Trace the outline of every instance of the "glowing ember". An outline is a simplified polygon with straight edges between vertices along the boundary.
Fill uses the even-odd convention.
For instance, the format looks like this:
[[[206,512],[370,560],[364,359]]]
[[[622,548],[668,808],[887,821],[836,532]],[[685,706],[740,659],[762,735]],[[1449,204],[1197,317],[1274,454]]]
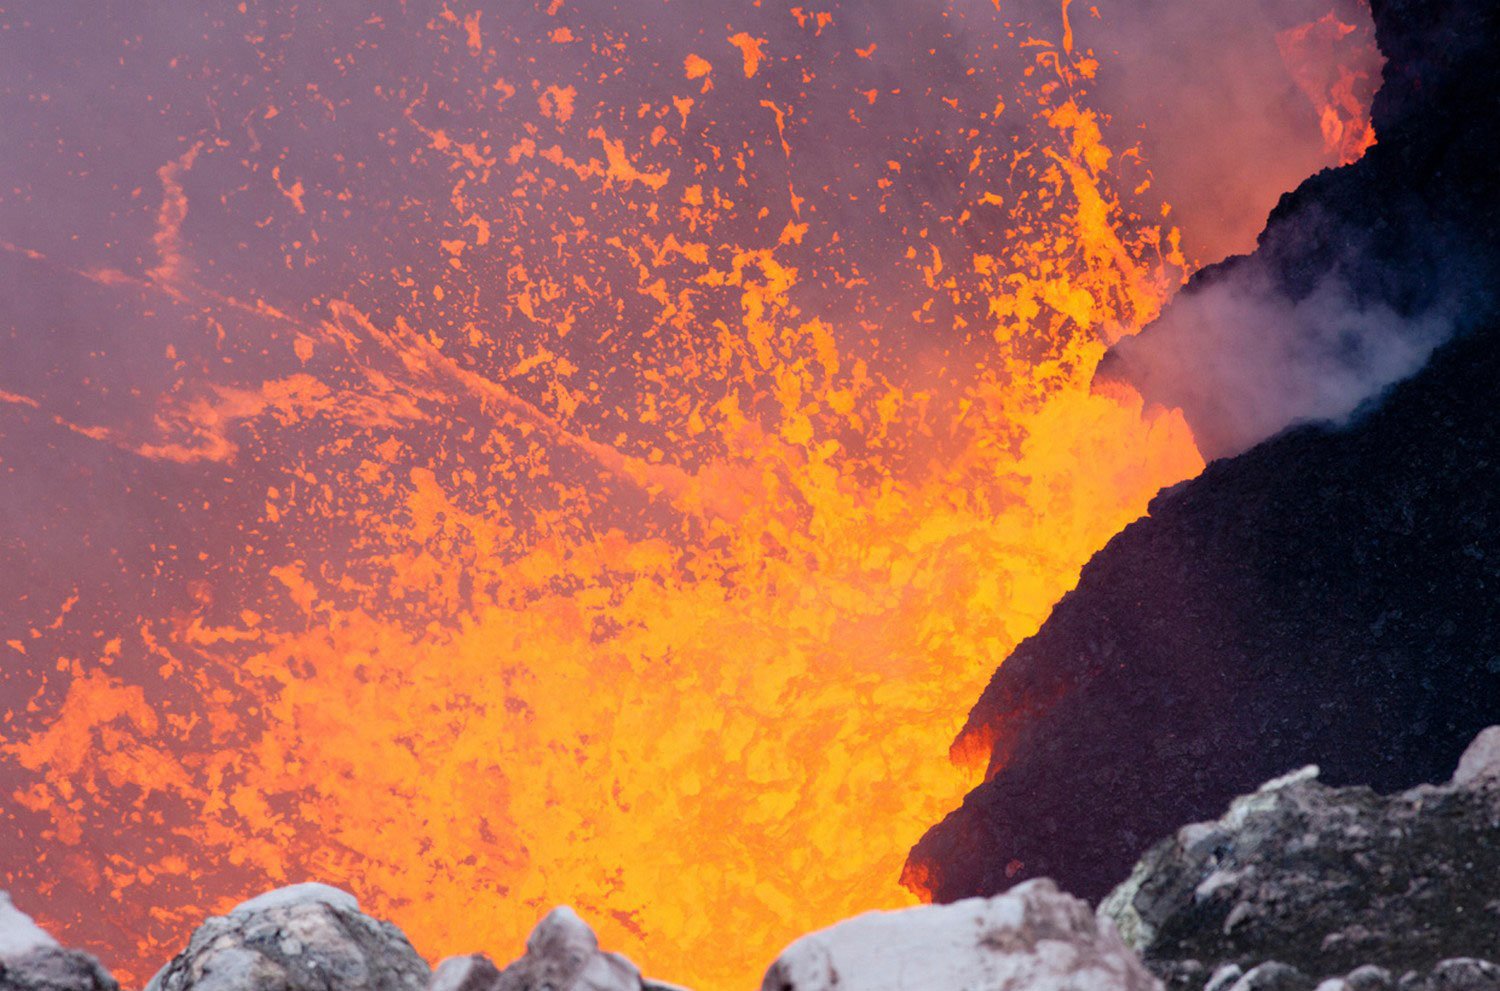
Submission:
[[[557,1],[512,15],[444,8],[427,20],[396,4],[337,11],[207,13],[151,71],[210,98],[79,157],[129,174],[88,237],[5,245],[5,276],[29,287],[11,325],[60,328],[69,314],[114,329],[66,380],[6,381],[4,466],[13,478],[61,461],[57,493],[16,512],[23,551],[81,545],[48,561],[62,582],[13,592],[0,779],[15,801],[0,824],[9,858],[0,877],[63,939],[97,948],[123,979],[141,982],[199,917],[267,884],[314,877],[348,887],[433,956],[482,948],[504,958],[550,905],[568,902],[647,971],[710,990],[748,981],[790,937],[856,912],[911,900],[895,883],[908,847],[974,783],[945,752],[993,667],[1075,581],[1080,564],[1164,486],[1202,467],[1182,421],[1087,387],[1105,345],[1153,317],[1186,268],[1137,148],[1111,148],[1088,92],[1100,56],[970,9],[963,32],[939,8],[886,35],[822,10],[691,13],[667,30],[605,8]],[[47,189],[17,186],[16,202],[49,201]]]

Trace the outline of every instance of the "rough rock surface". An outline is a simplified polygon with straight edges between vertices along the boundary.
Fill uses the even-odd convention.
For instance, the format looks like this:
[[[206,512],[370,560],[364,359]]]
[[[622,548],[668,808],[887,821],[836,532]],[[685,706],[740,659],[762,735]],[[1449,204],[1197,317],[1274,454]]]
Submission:
[[[433,972],[428,987],[428,991],[491,991],[498,986],[501,972],[483,953],[450,957],[442,961]]]
[[[535,928],[527,940],[526,953],[501,973],[498,991],[640,991],[642,984],[640,972],[629,960],[618,954],[601,951],[594,933],[570,907],[558,907],[548,914]]]
[[[984,991],[1019,991],[1042,988],[1070,991],[1148,991],[1161,988],[1108,922],[1098,921],[1085,902],[1059,892],[1049,879],[1037,879],[989,899],[969,899],[950,905],[867,913],[796,940],[782,952],[763,978],[762,991]]]
[[[595,933],[570,907],[558,907],[541,920],[528,937],[525,954],[501,972],[483,955],[455,957],[443,961],[434,973],[428,991],[641,991],[645,988],[670,986],[646,984],[634,964],[620,954],[600,951]]]
[[[1469,746],[1461,757],[1450,784],[1455,786],[1482,787],[1487,784],[1500,788],[1500,726],[1491,726],[1482,731]]]
[[[0,891],[0,991],[118,991],[118,984],[91,955],[63,948],[28,916],[15,907],[6,893]]]
[[[1500,436],[1500,327],[1491,298],[1500,281],[1500,60],[1500,9],[1490,0],[1375,0],[1371,7],[1388,64],[1375,115],[1380,143],[1355,166],[1321,174],[1284,199],[1277,216],[1321,215],[1310,236],[1274,235],[1279,278],[1315,280],[1351,243],[1369,248],[1358,279],[1416,299],[1441,289],[1445,259],[1491,290],[1467,301],[1471,330],[1436,351],[1427,366],[1346,428],[1303,427],[1209,466],[1200,478],[1166,490],[1083,569],[1078,586],[997,670],[955,747],[989,757],[988,779],[912,850],[906,877],[941,901],[991,894],[1027,877],[1048,876],[1078,896],[1096,900],[1126,876],[1143,849],[1181,824],[1214,816],[1233,798],[1290,767],[1315,761],[1327,781],[1389,792],[1445,777],[1469,738],[1500,717],[1500,614],[1492,607],[1500,577]],[[1413,259],[1402,245],[1408,218],[1440,217],[1449,240],[1447,258]]]
[[[146,991],[419,991],[429,982],[430,970],[396,926],[362,914],[353,896],[325,885],[307,884],[274,891],[243,903],[225,916],[210,918],[193,934],[186,949],[153,978]]]
[[[1322,991],[1467,987],[1500,988],[1500,968],[1483,960],[1500,960],[1500,778],[1472,772],[1497,769],[1493,728],[1474,740],[1453,780],[1384,797],[1364,787],[1331,788],[1318,780],[1316,767],[1285,776],[1233,801],[1221,819],[1186,826],[1153,847],[1099,908],[1168,987],[1245,991],[1257,988],[1311,991],[1324,979],[1339,979]]]

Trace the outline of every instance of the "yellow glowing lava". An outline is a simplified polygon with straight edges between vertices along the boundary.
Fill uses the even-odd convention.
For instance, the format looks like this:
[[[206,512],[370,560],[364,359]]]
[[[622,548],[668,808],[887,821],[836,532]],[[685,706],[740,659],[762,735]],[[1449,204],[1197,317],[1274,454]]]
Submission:
[[[1133,395],[1089,391],[1104,347],[1152,318],[1183,275],[1173,233],[1130,213],[1086,91],[1094,56],[1030,39],[1010,56],[1022,82],[978,108],[951,101],[952,154],[969,168],[954,208],[931,213],[954,232],[990,230],[972,250],[911,226],[888,271],[839,270],[833,259],[860,226],[823,221],[837,208],[880,216],[895,200],[842,201],[815,178],[791,97],[756,97],[758,140],[731,147],[704,136],[719,96],[774,75],[780,52],[745,29],[662,70],[676,88],[623,108],[595,100],[591,79],[507,78],[491,66],[485,100],[505,128],[467,131],[413,94],[391,125],[418,139],[408,154],[447,188],[431,209],[430,265],[392,265],[299,316],[213,294],[194,282],[176,226],[163,225],[161,263],[143,278],[212,313],[249,311],[273,328],[286,368],[258,384],[204,382],[163,406],[158,437],[131,450],[188,465],[272,464],[245,540],[271,549],[262,573],[226,559],[224,589],[125,624],[128,644],[160,679],[143,687],[99,659],[65,664],[73,679],[46,732],[6,742],[3,753],[35,776],[19,800],[52,816],[51,842],[88,845],[87,808],[125,808],[192,844],[193,856],[272,883],[315,877],[348,887],[433,957],[482,949],[505,961],[548,907],[566,902],[649,973],[707,991],[752,985],[785,941],[850,914],[914,900],[896,884],[907,849],[975,783],[946,753],[965,712],[996,665],[1076,580],[1080,565],[1166,485],[1202,467],[1180,417],[1144,412]],[[191,884],[207,867],[168,852],[142,864],[107,857],[61,873],[110,903],[156,897],[174,877],[185,889],[118,972],[137,981],[173,950],[170,933],[247,892]],[[506,26],[453,13],[431,23],[459,58],[480,59]],[[299,218],[325,199],[288,165],[275,176]],[[874,189],[892,198],[924,181],[893,152]],[[936,315],[954,309],[973,315],[958,344],[929,339]],[[170,169],[170,225],[183,223],[185,159]],[[847,92],[851,119],[879,112],[890,92]],[[581,46],[579,26],[555,25],[541,37]],[[810,36],[838,16],[796,11]],[[844,56],[878,65],[885,49],[861,45]]]

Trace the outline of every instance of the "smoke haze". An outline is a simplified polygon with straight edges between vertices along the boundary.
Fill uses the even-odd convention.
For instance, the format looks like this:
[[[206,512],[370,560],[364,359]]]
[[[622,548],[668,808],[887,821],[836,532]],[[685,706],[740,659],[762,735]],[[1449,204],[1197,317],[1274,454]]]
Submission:
[[[1208,459],[1236,454],[1298,422],[1343,420],[1384,388],[1416,372],[1454,327],[1448,308],[1436,306],[1421,315],[1404,318],[1383,302],[1362,302],[1341,275],[1328,275],[1301,299],[1289,299],[1258,267],[1241,276],[1209,281],[1177,298],[1144,334],[1120,341],[1110,353],[1106,376],[1128,380],[1155,401],[1187,410],[1200,449]]]
[[[1258,0],[1244,3],[1108,0],[1093,6],[1066,4],[1078,46],[1118,57],[1102,58],[1098,83],[1105,105],[1117,109],[1118,122],[1136,126],[1160,194],[1172,207],[1172,218],[1182,225],[1184,250],[1191,261],[1204,265],[1251,249],[1277,199],[1314,172],[1348,159],[1347,149],[1338,150],[1344,132],[1360,130],[1379,82],[1382,59],[1376,47],[1367,3],[1362,0]],[[1333,92],[1342,86],[1348,88],[1343,107]],[[1299,32],[1309,37],[1302,44],[1288,44]]]

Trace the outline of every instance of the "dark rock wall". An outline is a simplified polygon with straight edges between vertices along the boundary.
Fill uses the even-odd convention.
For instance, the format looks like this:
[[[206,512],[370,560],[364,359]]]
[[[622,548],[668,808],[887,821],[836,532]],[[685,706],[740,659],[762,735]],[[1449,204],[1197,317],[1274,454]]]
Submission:
[[[1078,587],[999,669],[971,714],[965,737],[994,740],[989,779],[914,848],[907,873],[944,901],[1001,890],[1027,877],[1051,876],[1065,889],[1095,899],[1124,878],[1140,852],[1181,823],[1216,814],[1231,797],[1293,767],[1316,761],[1330,784],[1363,783],[1385,792],[1444,777],[1470,737],[1500,714],[1500,330],[1493,301],[1500,279],[1500,59],[1500,30],[1493,0],[1375,0],[1373,10],[1388,65],[1375,113],[1380,143],[1357,165],[1318,175],[1281,201],[1256,254],[1206,271],[1198,282],[1232,278],[1245,265],[1261,266],[1292,293],[1335,259],[1359,269],[1354,283],[1407,312],[1455,286],[1462,294],[1457,335],[1420,371],[1342,428],[1301,427],[1208,468],[1200,478],[1161,493],[1144,519],[1127,528],[1085,567]]]

